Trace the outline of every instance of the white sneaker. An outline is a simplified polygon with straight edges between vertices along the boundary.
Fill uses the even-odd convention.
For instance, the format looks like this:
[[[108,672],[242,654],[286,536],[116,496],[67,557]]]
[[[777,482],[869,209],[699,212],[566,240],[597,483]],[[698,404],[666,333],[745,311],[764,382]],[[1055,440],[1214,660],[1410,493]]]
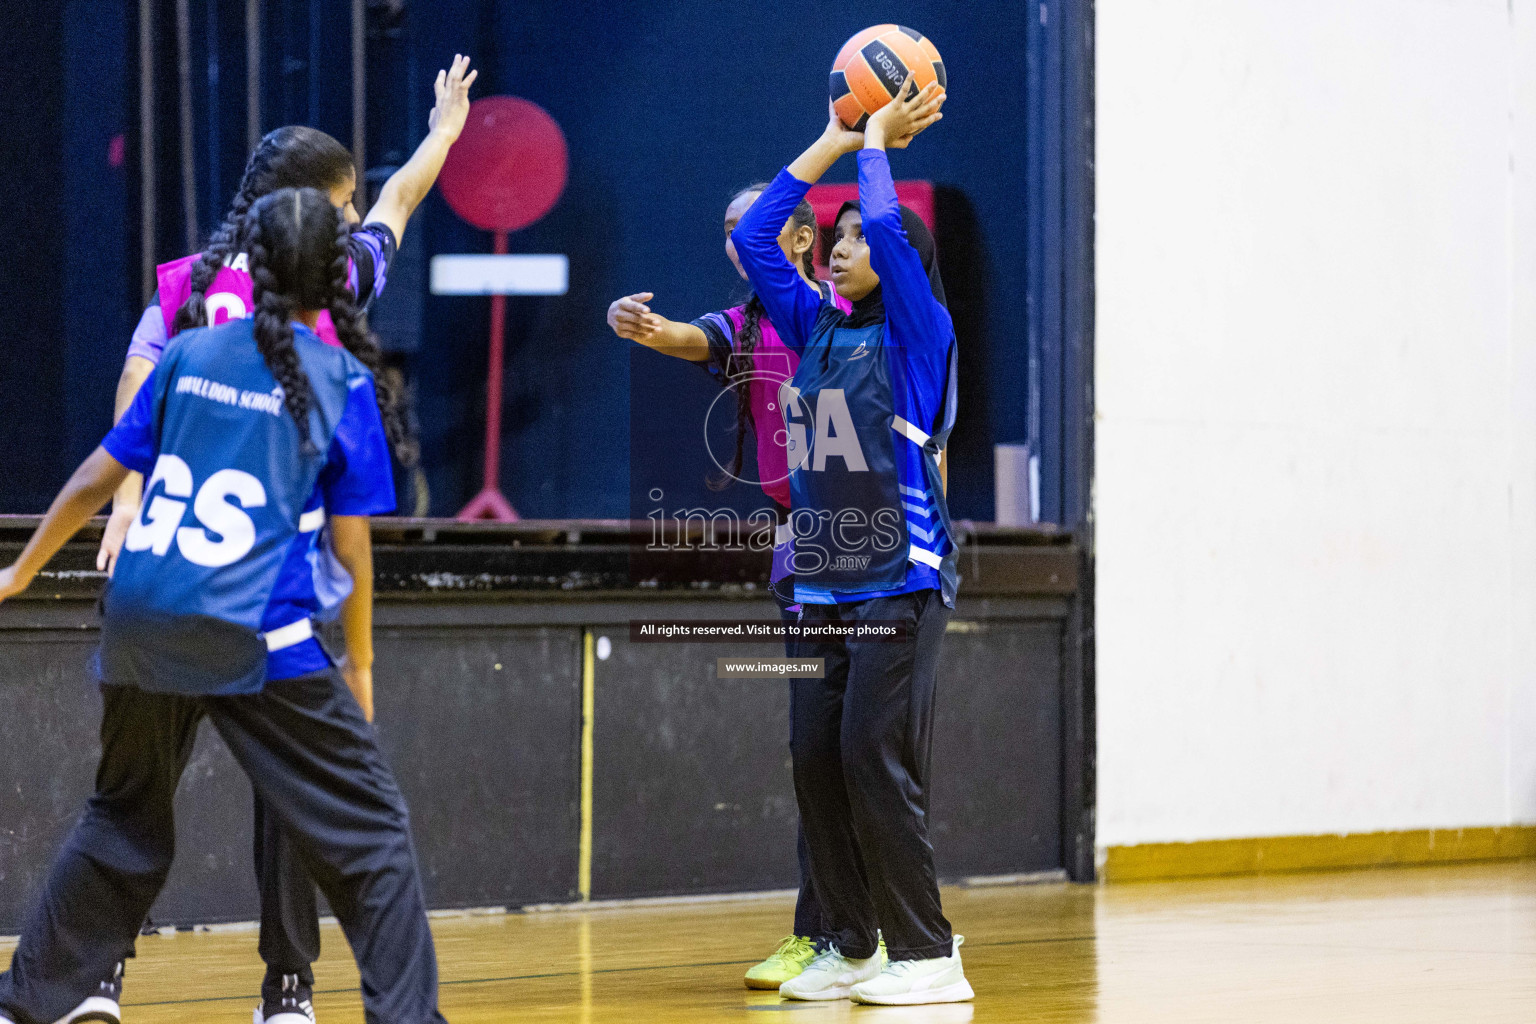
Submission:
[[[277,1011],[268,1016],[266,1005],[257,1006],[253,1015],[253,1024],[316,1024],[316,1019],[311,1002],[306,1000],[296,1007]]]
[[[112,978],[99,983],[97,995],[89,997],[73,1010],[60,1019],[56,1024],[121,1024],[120,998],[123,989],[124,963],[120,961],[115,968]]]
[[[253,1019],[253,1024],[315,1024],[316,1019],[311,1004],[305,1002],[299,1010],[289,1010],[278,1013],[272,1016],[266,1016],[263,1007],[258,1006],[254,1012]]]
[[[964,975],[959,949],[965,939],[957,934],[954,938],[951,956],[917,960],[890,961],[876,978],[852,986],[849,997],[856,1003],[884,1005],[906,1005],[961,1002],[974,999],[974,992]]]
[[[113,999],[98,996],[88,998],[73,1010],[60,1019],[56,1024],[86,1024],[86,1022],[105,1022],[105,1024],[121,1024],[121,1012],[119,1003]],[[0,1012],[0,1024],[14,1024],[13,1020]]]
[[[86,1024],[86,1022],[102,1022],[102,1024],[121,1024],[121,1010],[117,999],[106,996],[94,996],[86,999],[78,1006],[59,1020],[56,1024]]]
[[[846,999],[854,985],[877,977],[886,963],[884,951],[879,948],[871,958],[853,959],[844,957],[834,944],[816,956],[798,976],[783,983],[779,989],[780,995],[790,999],[813,1001]]]

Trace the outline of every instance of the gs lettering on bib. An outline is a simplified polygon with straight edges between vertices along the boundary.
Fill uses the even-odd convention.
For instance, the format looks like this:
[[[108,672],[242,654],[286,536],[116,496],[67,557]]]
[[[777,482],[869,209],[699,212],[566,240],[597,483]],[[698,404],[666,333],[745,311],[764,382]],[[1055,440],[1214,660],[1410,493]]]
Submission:
[[[268,503],[265,488],[254,475],[235,469],[218,470],[199,488],[192,506],[198,526],[180,526],[187,509],[187,499],[193,499],[193,474],[186,461],[173,454],[161,453],[144,492],[152,500],[128,531],[124,547],[132,552],[149,550],[159,557],[168,554],[173,538],[184,558],[199,566],[215,568],[231,565],[250,553],[256,542],[256,527],[246,509],[262,508]],[[215,542],[208,537],[211,528],[221,538]]]
[[[209,326],[217,326],[226,322],[251,317],[253,310],[253,283],[248,271],[248,256],[241,253],[228,260],[217,272],[205,295],[205,304],[210,320]],[[177,312],[191,294],[191,273],[201,254],[193,255],[157,266],[157,275],[161,311],[165,325],[167,338],[174,336],[174,322]],[[341,345],[328,312],[321,311],[316,332],[323,341],[334,346]]]

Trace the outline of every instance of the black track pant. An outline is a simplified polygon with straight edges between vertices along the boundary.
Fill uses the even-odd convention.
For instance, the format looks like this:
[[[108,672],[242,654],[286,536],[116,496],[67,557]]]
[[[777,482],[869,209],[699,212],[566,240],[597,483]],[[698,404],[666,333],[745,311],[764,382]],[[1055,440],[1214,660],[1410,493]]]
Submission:
[[[305,869],[297,845],[285,832],[280,817],[268,810],[259,795],[255,797],[254,859],[260,896],[260,924],[259,953],[267,968],[263,989],[263,998],[276,999],[282,996],[284,975],[296,975],[305,987],[312,988],[314,984],[312,965],[319,957],[321,949],[316,888]]]
[[[850,642],[803,639],[798,642],[797,657],[824,659],[825,679],[795,679],[792,684],[792,749],[795,786],[816,892],[831,937],[847,957],[862,958],[874,955],[880,928],[892,959],[922,959],[950,955],[952,933],[942,911],[926,821],[927,798],[938,657],[949,615],[937,590],[839,605],[805,605],[801,621],[808,626],[821,620],[905,622],[909,639],[901,642]]]
[[[795,910],[793,927],[795,935],[825,941],[831,938],[815,887],[811,872],[809,849],[802,824],[797,830],[797,854],[800,876],[800,887]],[[776,596],[782,620],[787,624],[798,621],[799,613],[789,611],[787,602]],[[786,655],[791,658],[797,657],[795,640],[786,640]]]
[[[40,902],[31,915],[7,973],[0,975],[0,1011],[20,1024],[51,1024],[96,989],[130,953],[141,925],[166,879],[174,854],[173,798],[203,716],[209,718],[252,783],[267,815],[275,818],[339,919],[358,962],[367,1024],[439,1024],[436,959],[425,912],[405,805],[370,727],[336,671],[270,683],[261,694],[230,697],[189,697],[148,692],[128,687],[104,687],[103,751],[95,791],[55,862]]]

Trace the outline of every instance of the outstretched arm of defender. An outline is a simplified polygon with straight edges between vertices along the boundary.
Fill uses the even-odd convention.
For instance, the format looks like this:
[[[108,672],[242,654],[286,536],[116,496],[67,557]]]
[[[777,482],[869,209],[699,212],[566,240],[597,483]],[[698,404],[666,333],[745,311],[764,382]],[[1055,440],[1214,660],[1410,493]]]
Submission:
[[[129,471],[102,447],[98,447],[73,474],[13,565],[0,570],[0,602],[24,591],[42,568],[75,533],[103,506],[122,483]]]
[[[607,318],[608,325],[619,337],[642,344],[664,354],[700,364],[710,359],[709,343],[703,331],[693,324],[673,321],[652,312],[648,304],[654,297],[652,293],[646,292],[627,296],[614,301],[609,308]]]
[[[468,92],[479,71],[469,71],[470,58],[457,54],[450,69],[439,72],[435,84],[436,104],[429,118],[429,133],[409,160],[388,179],[376,204],[370,210],[364,221],[382,223],[392,231],[397,244],[403,241],[405,228],[412,214],[434,184],[450,149],[463,130],[470,106]]]

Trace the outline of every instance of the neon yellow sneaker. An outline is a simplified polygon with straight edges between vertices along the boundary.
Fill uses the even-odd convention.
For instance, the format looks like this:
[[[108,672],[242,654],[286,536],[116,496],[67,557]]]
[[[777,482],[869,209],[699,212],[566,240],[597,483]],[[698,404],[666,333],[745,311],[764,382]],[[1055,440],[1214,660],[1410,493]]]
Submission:
[[[790,935],[783,939],[774,953],[764,961],[751,968],[745,975],[745,986],[751,989],[776,990],[786,981],[799,976],[816,955],[815,943],[809,937]]]

